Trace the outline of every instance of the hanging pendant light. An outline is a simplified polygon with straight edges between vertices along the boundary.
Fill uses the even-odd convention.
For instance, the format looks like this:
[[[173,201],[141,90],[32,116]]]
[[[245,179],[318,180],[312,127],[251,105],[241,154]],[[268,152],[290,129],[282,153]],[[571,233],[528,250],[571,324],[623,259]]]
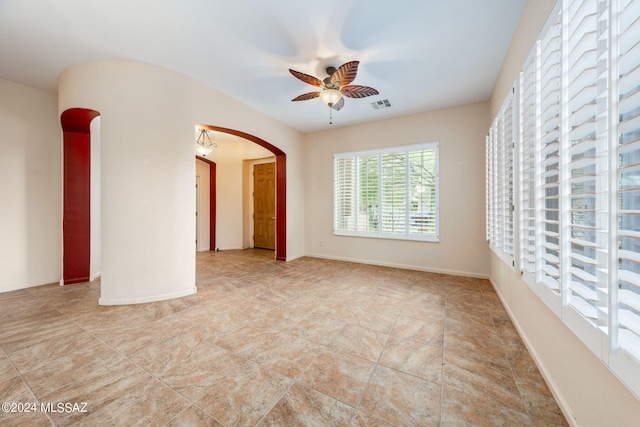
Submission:
[[[197,153],[202,157],[206,157],[206,155],[211,153],[213,148],[217,147],[217,144],[213,143],[211,139],[208,134],[208,130],[204,129],[200,129],[200,133],[196,141],[195,148]]]

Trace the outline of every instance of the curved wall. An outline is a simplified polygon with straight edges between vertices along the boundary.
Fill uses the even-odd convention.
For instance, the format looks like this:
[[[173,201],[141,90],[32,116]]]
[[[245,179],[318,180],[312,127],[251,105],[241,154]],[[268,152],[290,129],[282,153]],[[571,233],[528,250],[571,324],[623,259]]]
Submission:
[[[59,112],[72,108],[89,108],[101,113],[101,141],[100,154],[101,178],[102,292],[99,304],[126,304],[156,301],[195,293],[195,255],[193,244],[195,229],[194,208],[195,204],[193,130],[196,123],[210,123],[256,135],[282,149],[297,167],[287,167],[287,193],[293,195],[288,201],[287,246],[289,260],[302,256],[302,187],[300,134],[210,87],[184,75],[154,66],[126,61],[97,61],[73,66],[59,76]]]

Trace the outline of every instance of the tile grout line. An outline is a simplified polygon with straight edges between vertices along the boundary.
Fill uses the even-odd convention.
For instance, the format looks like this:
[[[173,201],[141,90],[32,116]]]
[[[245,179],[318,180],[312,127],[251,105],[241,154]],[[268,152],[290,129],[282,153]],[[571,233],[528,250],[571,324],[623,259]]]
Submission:
[[[38,403],[41,403],[41,400],[37,396],[31,386],[24,378],[21,371],[18,369],[8,353],[4,349],[0,344],[0,348],[7,359],[14,369],[21,380]],[[57,425],[51,417],[49,412],[44,412],[45,415],[53,427]],[[57,309],[53,309],[60,313]]]
[[[91,331],[71,319],[76,325],[110,348],[115,352],[150,376],[152,378],[168,388],[181,397],[186,400],[189,404],[198,408],[214,419],[221,424],[226,425],[221,422],[211,414],[206,411],[197,404],[162,380],[144,368],[134,361],[130,359],[127,355],[123,353],[114,347],[108,342]],[[130,390],[132,391],[142,387],[142,384]],[[187,410],[189,406],[186,407],[181,413]]]

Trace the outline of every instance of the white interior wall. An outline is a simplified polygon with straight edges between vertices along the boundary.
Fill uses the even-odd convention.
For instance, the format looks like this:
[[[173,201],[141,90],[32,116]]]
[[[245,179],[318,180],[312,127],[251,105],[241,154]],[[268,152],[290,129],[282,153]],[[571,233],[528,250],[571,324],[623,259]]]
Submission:
[[[90,280],[94,280],[100,276],[101,266],[101,221],[100,217],[101,209],[101,192],[100,151],[100,123],[101,119],[99,115],[91,121],[90,128],[90,226]]]
[[[58,114],[56,94],[0,79],[0,282],[0,292],[57,282],[61,280],[62,235],[61,231],[62,217],[62,140]]]
[[[490,260],[490,277],[502,301],[541,370],[570,423],[577,426],[637,426],[640,418],[640,400],[636,399],[605,365],[598,360],[593,354],[529,289],[518,274],[492,253]],[[491,98],[491,117],[495,116],[518,74],[549,14],[556,0],[528,0],[525,7]]]
[[[242,171],[242,159],[228,159],[221,161],[216,161],[217,166],[216,193],[217,220],[216,223],[216,246],[221,250],[243,249],[243,231],[242,214],[243,210]]]
[[[432,271],[483,277],[489,274],[489,251],[485,241],[484,212],[485,138],[488,120],[488,103],[479,103],[445,109],[310,134],[306,136],[307,148],[305,167],[307,182],[305,194],[305,246],[307,255]],[[333,231],[333,154],[339,153],[431,142],[439,141],[439,169],[440,239],[437,243],[344,236],[334,236]]]

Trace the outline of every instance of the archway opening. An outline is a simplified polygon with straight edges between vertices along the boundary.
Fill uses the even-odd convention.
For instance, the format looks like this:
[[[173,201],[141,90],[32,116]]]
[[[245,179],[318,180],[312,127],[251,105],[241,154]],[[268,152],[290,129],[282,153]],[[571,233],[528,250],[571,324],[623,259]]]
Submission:
[[[244,132],[232,129],[215,126],[205,125],[197,125],[200,127],[208,130],[230,134],[246,139],[270,151],[275,156],[276,170],[276,242],[275,257],[277,260],[286,261],[286,155],[281,149],[258,137]],[[212,220],[215,215],[215,206],[212,206],[211,214]]]
[[[101,114],[97,111],[81,108],[73,108],[64,111],[61,115],[61,125],[63,132],[63,281],[64,285],[89,281],[91,277],[91,130],[91,121]]]

